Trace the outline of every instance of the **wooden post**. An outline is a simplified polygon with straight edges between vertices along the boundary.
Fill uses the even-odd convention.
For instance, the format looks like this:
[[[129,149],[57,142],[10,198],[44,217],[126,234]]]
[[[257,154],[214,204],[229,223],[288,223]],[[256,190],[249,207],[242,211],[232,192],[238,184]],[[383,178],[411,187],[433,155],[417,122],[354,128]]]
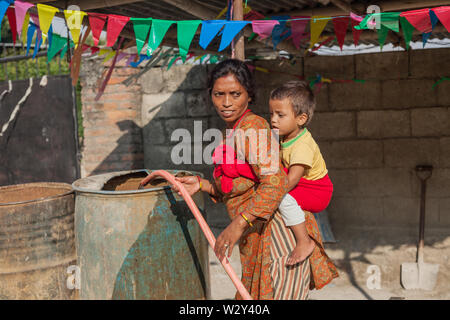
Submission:
[[[242,30],[235,39],[235,57],[236,59],[244,61],[245,59],[245,49],[244,36]],[[243,1],[241,0],[233,0],[233,20],[243,20]]]

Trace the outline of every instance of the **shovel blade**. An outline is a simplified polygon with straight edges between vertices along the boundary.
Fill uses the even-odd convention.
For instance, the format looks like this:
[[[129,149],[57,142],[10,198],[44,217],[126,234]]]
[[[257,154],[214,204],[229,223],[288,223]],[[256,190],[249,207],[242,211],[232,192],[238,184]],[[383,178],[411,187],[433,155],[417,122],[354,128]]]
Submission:
[[[408,290],[412,289],[416,289],[433,290],[436,284],[439,267],[439,264],[419,263],[401,263],[401,282],[403,287]]]

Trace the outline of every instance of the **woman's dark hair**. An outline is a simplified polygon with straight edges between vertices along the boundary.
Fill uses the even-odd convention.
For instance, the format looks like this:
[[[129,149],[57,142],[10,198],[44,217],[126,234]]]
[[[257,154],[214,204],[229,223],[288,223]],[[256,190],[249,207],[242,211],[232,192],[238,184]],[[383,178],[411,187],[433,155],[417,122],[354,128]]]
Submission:
[[[228,59],[218,63],[210,73],[208,81],[208,92],[210,96],[216,80],[220,78],[228,75],[233,74],[239,82],[246,90],[248,94],[249,98],[251,98],[251,102],[255,102],[256,97],[255,94],[255,88],[253,75],[247,66],[245,62],[239,60],[233,59]]]

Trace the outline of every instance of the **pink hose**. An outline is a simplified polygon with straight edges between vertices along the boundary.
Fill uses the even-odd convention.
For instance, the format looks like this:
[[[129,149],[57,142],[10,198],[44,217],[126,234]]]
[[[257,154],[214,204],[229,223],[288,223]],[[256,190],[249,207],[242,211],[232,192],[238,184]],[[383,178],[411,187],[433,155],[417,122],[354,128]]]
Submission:
[[[142,186],[146,185],[148,182],[156,176],[160,176],[164,178],[179,189],[181,194],[183,198],[186,202],[200,226],[211,247],[214,248],[216,240],[213,234],[199,210],[192,198],[180,182],[176,181],[175,177],[166,171],[162,170],[156,170],[143,179],[140,184]],[[221,263],[237,290],[240,294],[244,300],[252,300],[252,298],[234,271],[226,256],[221,262]]]

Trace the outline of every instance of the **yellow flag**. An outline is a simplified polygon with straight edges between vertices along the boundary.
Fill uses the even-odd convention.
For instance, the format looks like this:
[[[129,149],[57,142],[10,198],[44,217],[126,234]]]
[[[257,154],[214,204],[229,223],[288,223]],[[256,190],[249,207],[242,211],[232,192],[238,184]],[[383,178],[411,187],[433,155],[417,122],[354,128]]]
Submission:
[[[115,56],[116,52],[115,50],[111,50],[104,59],[103,62],[104,63],[105,63],[110,60]]]
[[[26,13],[23,24],[22,29],[22,41],[25,46],[27,42],[27,32],[29,24],[30,17],[29,13]]]
[[[48,35],[48,31],[51,25],[54,15],[60,10],[54,7],[42,4],[37,4],[38,13],[39,19],[39,23],[42,34],[42,39],[44,44]]]
[[[312,16],[311,19],[310,26],[311,34],[310,47],[308,48],[313,48],[314,46],[318,41],[320,36],[326,25],[331,19],[331,17],[317,16]]]
[[[82,26],[83,19],[86,14],[85,12],[81,11],[68,10],[64,10],[67,25],[71,33],[73,41],[75,45],[75,49],[78,45],[79,40],[80,36],[80,33]]]

